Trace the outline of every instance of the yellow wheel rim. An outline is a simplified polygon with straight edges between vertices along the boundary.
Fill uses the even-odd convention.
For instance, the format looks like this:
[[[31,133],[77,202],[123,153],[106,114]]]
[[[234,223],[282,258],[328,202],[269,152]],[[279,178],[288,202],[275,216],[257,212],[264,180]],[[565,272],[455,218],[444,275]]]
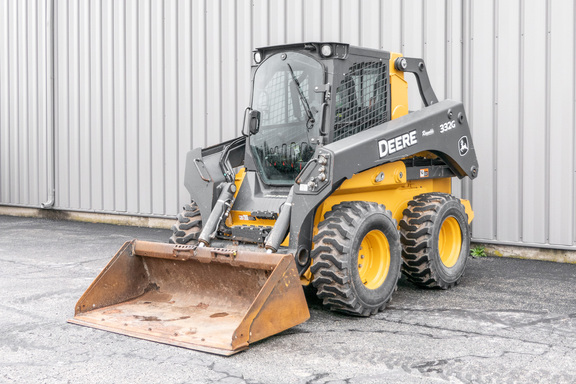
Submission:
[[[451,216],[444,220],[440,229],[438,241],[438,250],[442,263],[449,268],[455,265],[460,255],[462,246],[462,236],[459,224],[457,220]]]
[[[368,289],[377,289],[383,284],[386,279],[390,265],[390,250],[388,241],[384,233],[379,230],[371,230],[362,240],[358,254],[358,270],[361,281]]]

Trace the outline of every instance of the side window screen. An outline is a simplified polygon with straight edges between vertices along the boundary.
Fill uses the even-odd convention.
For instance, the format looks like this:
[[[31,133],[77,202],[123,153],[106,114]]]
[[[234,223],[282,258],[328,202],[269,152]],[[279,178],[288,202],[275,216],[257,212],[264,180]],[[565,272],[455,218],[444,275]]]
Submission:
[[[388,120],[387,101],[388,76],[385,62],[367,62],[354,64],[336,90],[336,112],[333,142],[380,124]]]

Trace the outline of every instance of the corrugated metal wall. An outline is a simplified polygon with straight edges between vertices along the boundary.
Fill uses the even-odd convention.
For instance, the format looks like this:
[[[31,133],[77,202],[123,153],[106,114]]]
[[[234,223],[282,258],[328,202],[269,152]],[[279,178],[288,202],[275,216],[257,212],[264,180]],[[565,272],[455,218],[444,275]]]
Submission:
[[[38,205],[47,198],[51,175],[51,168],[48,162],[51,139],[50,133],[52,120],[51,65],[50,15],[51,9],[49,1],[40,1],[36,0],[22,1],[0,0],[0,204],[5,203],[27,205]]]
[[[248,99],[251,50],[258,46],[304,41],[340,41],[361,46],[386,49],[426,59],[437,97],[465,100],[480,162],[480,176],[471,184],[457,181],[454,189],[472,197],[476,215],[473,228],[475,239],[504,243],[576,248],[576,208],[573,199],[576,187],[575,50],[575,6],[571,0],[463,0],[411,1],[345,0],[215,1],[162,0],[18,1],[0,0],[0,203],[37,206],[50,196],[50,157],[51,107],[54,111],[56,208],[150,215],[174,215],[188,197],[182,181],[184,156],[191,147],[209,145],[239,135],[242,113]],[[50,84],[51,64],[50,15],[54,8],[54,89]],[[411,81],[411,109],[421,106],[415,83]]]

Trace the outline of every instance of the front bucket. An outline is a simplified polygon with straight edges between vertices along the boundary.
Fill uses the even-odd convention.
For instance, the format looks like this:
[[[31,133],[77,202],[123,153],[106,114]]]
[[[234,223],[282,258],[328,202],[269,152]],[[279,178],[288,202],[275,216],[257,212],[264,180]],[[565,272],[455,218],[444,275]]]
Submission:
[[[249,344],[280,332],[306,321],[309,317],[309,312],[292,255],[226,249],[157,243],[133,240],[124,244],[114,257],[77,302],[74,318],[70,322],[135,337],[223,355],[230,355],[247,348]]]

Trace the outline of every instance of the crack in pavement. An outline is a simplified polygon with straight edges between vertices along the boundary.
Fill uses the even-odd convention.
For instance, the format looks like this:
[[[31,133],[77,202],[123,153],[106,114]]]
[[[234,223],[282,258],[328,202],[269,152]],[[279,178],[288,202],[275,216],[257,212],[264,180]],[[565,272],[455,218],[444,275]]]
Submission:
[[[531,344],[541,345],[545,346],[550,347],[550,344],[542,342],[527,340],[524,339],[501,335],[468,330],[463,330],[451,329],[443,327],[438,326],[434,326],[426,324],[415,323],[405,322],[401,320],[379,319],[374,319],[379,321],[383,321],[395,324],[400,324],[404,325],[421,327],[429,329],[463,333],[476,336],[485,337],[491,337],[519,341]]]

